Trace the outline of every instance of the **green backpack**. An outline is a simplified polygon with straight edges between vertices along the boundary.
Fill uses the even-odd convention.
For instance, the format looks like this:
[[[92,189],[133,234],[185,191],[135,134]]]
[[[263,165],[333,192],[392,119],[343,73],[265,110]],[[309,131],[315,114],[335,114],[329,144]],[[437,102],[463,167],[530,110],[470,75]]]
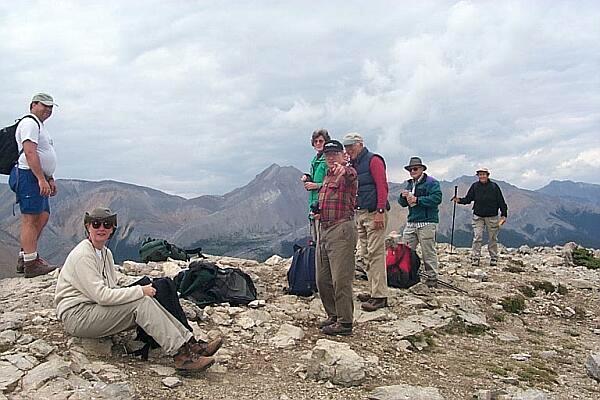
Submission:
[[[201,248],[190,250],[185,250],[175,245],[170,243],[163,239],[154,239],[149,237],[143,241],[139,250],[140,257],[142,262],[146,263],[150,261],[165,261],[169,258],[176,260],[189,261],[189,254],[197,254],[202,257]]]

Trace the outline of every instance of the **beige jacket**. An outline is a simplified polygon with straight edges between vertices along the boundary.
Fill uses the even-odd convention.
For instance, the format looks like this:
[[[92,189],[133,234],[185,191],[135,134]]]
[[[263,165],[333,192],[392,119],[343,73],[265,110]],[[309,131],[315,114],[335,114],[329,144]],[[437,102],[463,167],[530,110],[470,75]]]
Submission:
[[[117,279],[114,267],[114,261],[111,251],[105,247],[101,250],[102,258],[98,256],[91,242],[87,238],[78,244],[70,253],[60,271],[56,287],[54,303],[56,307],[58,318],[62,319],[63,312],[81,304],[97,304],[105,306],[125,304],[143,298],[142,286],[138,286],[122,288],[117,287]]]

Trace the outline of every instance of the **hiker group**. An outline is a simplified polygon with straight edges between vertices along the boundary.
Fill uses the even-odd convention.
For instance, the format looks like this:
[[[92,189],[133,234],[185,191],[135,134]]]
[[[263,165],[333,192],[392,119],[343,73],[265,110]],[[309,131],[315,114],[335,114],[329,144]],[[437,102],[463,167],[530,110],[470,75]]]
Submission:
[[[386,259],[386,237],[390,207],[388,200],[389,191],[384,157],[368,150],[361,135],[355,132],[346,134],[340,141],[331,138],[327,129],[314,130],[310,142],[316,152],[311,162],[310,171],[300,178],[309,194],[308,218],[310,222],[311,244],[316,247],[316,286],[328,317],[318,324],[322,333],[329,335],[352,335],[354,310],[353,291],[353,280],[355,276],[355,260],[360,259],[366,272],[369,291],[357,295],[364,311],[371,312],[388,306],[388,280],[390,276]],[[438,259],[436,249],[436,232],[439,221],[439,206],[443,200],[439,181],[426,173],[427,167],[419,157],[411,157],[405,169],[410,175],[397,200],[401,207],[408,208],[407,221],[402,234],[402,241],[414,252],[419,244],[424,271],[421,275],[424,284],[431,288],[438,287]],[[497,238],[499,227],[506,221],[507,207],[499,186],[489,179],[490,171],[484,167],[477,170],[478,181],[473,183],[465,197],[454,196],[451,200],[458,204],[469,204],[473,202],[473,226],[474,234],[471,258],[473,265],[479,265],[483,232],[487,226],[489,241],[490,265],[496,265],[498,257]],[[390,245],[391,260],[397,259]]]
[[[355,251],[363,261],[368,279],[369,292],[358,295],[363,310],[371,312],[387,306],[389,274],[387,270],[385,237],[390,209],[386,167],[383,157],[368,151],[359,133],[347,133],[341,141],[331,139],[327,130],[321,129],[312,134],[311,143],[316,151],[309,172],[300,178],[309,193],[309,214],[311,238],[316,248],[316,285],[328,318],[318,324],[323,333],[330,335],[348,335],[352,333],[353,317],[353,281],[355,273]],[[214,363],[213,355],[224,343],[220,337],[207,343],[196,339],[180,307],[177,292],[172,286],[173,282],[140,281],[129,287],[118,287],[113,256],[106,245],[117,229],[117,214],[103,206],[85,213],[83,220],[86,236],[69,254],[58,276],[55,295],[56,313],[69,334],[81,337],[104,337],[135,327],[173,358],[178,371],[192,372],[203,371]],[[49,197],[58,194],[54,176],[57,160],[53,141],[44,124],[51,115],[56,104],[50,95],[38,92],[31,100],[28,114],[0,132],[0,173],[9,175],[9,185],[21,210],[20,250],[16,271],[29,278],[47,274],[57,269],[38,255],[38,241],[50,217]],[[425,284],[434,288],[438,282],[438,263],[434,240],[442,195],[439,182],[424,172],[428,169],[418,157],[412,157],[405,168],[411,176],[397,201],[403,207],[408,207],[408,218],[402,238],[413,251],[420,244],[424,268]],[[492,264],[497,262],[497,231],[506,218],[507,208],[499,187],[489,180],[489,171],[481,168],[478,172],[479,181],[473,184],[464,198],[452,198],[458,204],[474,203],[473,263],[479,263],[483,230],[487,226],[490,241],[489,248]],[[199,263],[183,281],[190,293],[200,290],[203,295],[211,294],[211,301],[218,297],[195,285],[196,280],[217,273],[212,266]],[[256,297],[256,291],[248,277],[241,273],[233,276],[248,290],[235,293],[247,300]],[[159,253],[153,246],[167,246],[163,241],[150,240],[145,245],[153,256]],[[402,258],[403,254],[391,252],[395,259]],[[498,220],[497,209],[502,213]]]

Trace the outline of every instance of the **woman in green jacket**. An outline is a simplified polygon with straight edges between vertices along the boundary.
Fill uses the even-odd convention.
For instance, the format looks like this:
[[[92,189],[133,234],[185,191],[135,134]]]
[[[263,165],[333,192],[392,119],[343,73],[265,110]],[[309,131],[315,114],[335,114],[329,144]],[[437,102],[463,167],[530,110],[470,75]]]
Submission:
[[[311,208],[318,207],[318,193],[321,187],[327,172],[327,165],[323,153],[323,147],[326,141],[330,140],[329,132],[325,129],[319,129],[312,132],[311,143],[316,152],[316,153],[311,162],[310,174],[304,174],[301,178],[305,188],[309,193],[308,209],[309,213],[311,240],[315,243],[317,242],[318,222],[313,219],[311,215]]]

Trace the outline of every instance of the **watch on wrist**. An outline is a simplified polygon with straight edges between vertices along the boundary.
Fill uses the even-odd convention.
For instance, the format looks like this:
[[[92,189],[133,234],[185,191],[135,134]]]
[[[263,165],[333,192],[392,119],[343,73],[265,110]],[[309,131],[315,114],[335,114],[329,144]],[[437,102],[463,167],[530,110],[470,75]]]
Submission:
[[[377,209],[377,212],[381,214],[382,214],[386,211],[384,210],[386,209],[381,208]]]

